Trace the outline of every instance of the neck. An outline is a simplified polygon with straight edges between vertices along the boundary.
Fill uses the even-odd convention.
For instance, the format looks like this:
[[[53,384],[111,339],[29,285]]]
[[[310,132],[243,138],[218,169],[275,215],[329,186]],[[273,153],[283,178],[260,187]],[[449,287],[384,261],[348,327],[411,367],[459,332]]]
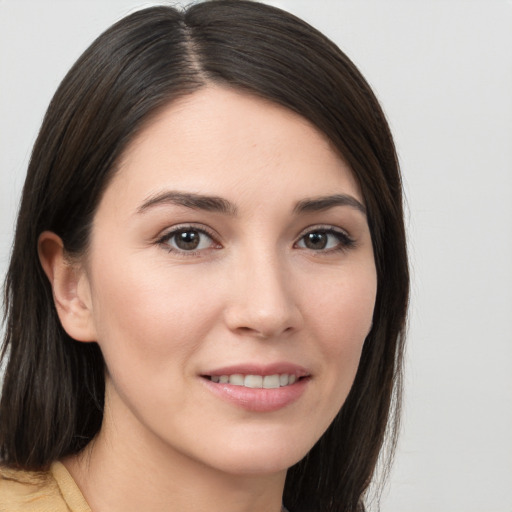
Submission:
[[[75,480],[93,512],[132,512],[143,510],[147,512],[205,512],[280,512],[286,471],[268,474],[248,474],[227,473],[207,465],[173,449],[158,439],[152,438],[143,432],[130,429],[124,421],[114,421],[105,414],[104,422],[98,435],[80,454],[68,457],[63,462]]]

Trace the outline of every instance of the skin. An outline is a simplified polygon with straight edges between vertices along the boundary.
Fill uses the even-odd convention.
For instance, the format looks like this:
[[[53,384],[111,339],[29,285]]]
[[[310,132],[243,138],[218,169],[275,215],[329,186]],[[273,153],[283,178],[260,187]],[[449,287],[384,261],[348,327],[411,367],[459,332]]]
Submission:
[[[301,459],[321,436],[343,404],[355,376],[364,340],[370,329],[376,293],[376,274],[370,234],[365,213],[354,204],[336,205],[316,211],[296,211],[298,202],[338,194],[363,202],[359,188],[348,166],[316,128],[292,111],[253,96],[225,88],[209,86],[166,107],[129,146],[95,213],[89,249],[80,262],[66,262],[61,240],[51,232],[40,235],[40,259],[53,285],[56,306],[63,326],[72,337],[83,342],[98,341],[107,364],[105,417],[100,433],[82,454],[64,460],[93,511],[186,511],[279,512],[286,469]],[[293,363],[307,369],[309,376],[300,399],[273,412],[250,412],[211,393],[201,376],[213,369],[241,363],[271,364],[277,362]],[[211,211],[153,199],[169,191],[216,196],[230,203],[231,212]],[[199,248],[193,251],[180,250],[169,233],[178,226],[203,231]],[[327,242],[326,248],[306,246],[306,233]]]

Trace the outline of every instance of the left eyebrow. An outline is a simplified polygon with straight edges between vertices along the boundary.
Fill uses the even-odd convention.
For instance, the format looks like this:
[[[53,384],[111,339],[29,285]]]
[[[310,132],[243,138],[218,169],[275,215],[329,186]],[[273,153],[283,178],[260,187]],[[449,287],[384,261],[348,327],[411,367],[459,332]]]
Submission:
[[[348,206],[354,208],[366,216],[367,212],[365,206],[353,196],[345,194],[336,194],[334,195],[309,198],[299,201],[294,208],[294,213],[303,213],[323,211],[338,206]]]

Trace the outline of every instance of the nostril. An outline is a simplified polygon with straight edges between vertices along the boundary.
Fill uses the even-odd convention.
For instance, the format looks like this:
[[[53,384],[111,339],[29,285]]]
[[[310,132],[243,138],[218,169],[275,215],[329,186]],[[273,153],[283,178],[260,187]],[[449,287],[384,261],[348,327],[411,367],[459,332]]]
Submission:
[[[245,335],[252,336],[256,338],[268,339],[282,335],[282,334],[291,332],[294,329],[291,327],[286,327],[285,329],[281,330],[278,328],[259,329],[248,327],[240,327],[236,329],[240,334]]]
[[[286,304],[274,302],[270,296],[266,301],[256,293],[254,297],[239,298],[242,300],[234,301],[226,306],[224,313],[224,317],[228,328],[233,332],[241,336],[251,336],[255,338],[265,339],[276,338],[285,335],[289,335],[297,329],[301,327],[303,318],[299,309],[293,301],[288,301]]]

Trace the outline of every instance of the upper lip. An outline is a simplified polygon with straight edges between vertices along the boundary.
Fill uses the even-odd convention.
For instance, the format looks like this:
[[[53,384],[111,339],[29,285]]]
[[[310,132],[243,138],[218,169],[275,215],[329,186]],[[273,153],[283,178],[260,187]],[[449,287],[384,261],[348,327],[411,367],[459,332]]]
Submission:
[[[206,371],[201,373],[201,375],[208,376],[216,376],[240,374],[245,375],[259,375],[264,376],[280,374],[284,374],[295,375],[297,378],[302,377],[309,376],[310,372],[302,366],[287,362],[277,362],[275,363],[262,365],[253,363],[245,363],[227,366]]]

